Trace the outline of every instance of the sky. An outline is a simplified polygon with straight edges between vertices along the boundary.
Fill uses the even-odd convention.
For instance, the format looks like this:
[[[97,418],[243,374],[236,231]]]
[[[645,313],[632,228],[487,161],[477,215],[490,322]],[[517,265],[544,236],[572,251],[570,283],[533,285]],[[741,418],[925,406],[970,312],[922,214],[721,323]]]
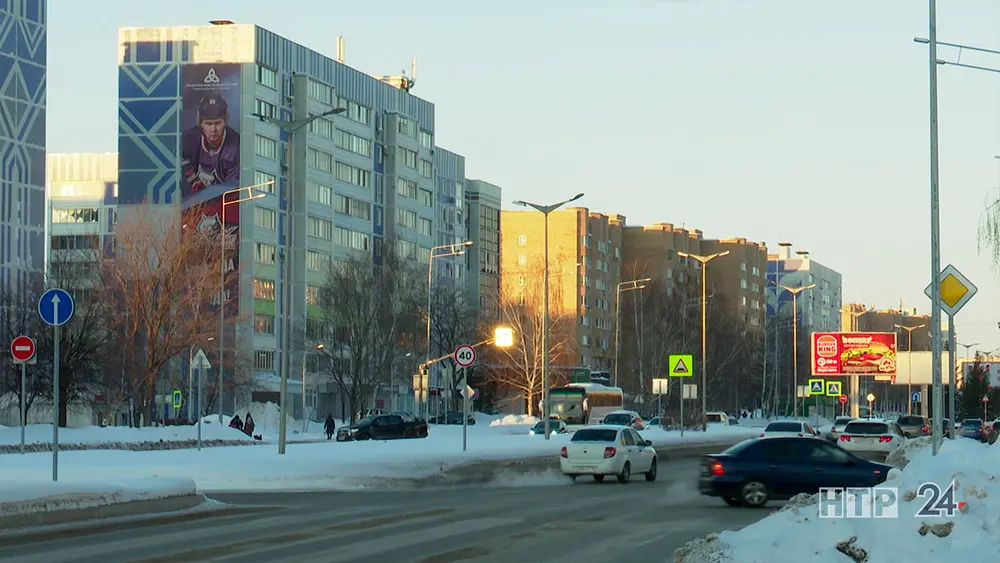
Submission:
[[[550,204],[584,191],[580,204],[598,212],[624,214],[628,224],[672,223],[702,230],[707,238],[743,237],[770,245],[787,241],[810,252],[811,258],[842,273],[844,302],[860,302],[880,308],[913,307],[928,313],[930,302],[923,292],[930,280],[929,48],[912,40],[929,34],[927,0],[508,0],[504,2],[361,0],[173,0],[169,2],[49,0],[48,148],[50,152],[113,152],[117,150],[117,28],[203,24],[214,18],[260,25],[333,58],[338,34],[346,37],[346,63],[372,75],[398,74],[416,55],[419,69],[413,94],[436,104],[436,144],[466,156],[467,175],[502,186],[505,206],[520,198]],[[958,267],[980,290],[956,318],[958,341],[989,350],[1000,346],[1000,274],[978,247],[977,229],[986,203],[1000,191],[1000,74],[939,65],[941,261]],[[1000,3],[993,0],[938,0],[938,41],[1000,50]],[[1000,57],[941,47],[938,59],[1000,69]]]

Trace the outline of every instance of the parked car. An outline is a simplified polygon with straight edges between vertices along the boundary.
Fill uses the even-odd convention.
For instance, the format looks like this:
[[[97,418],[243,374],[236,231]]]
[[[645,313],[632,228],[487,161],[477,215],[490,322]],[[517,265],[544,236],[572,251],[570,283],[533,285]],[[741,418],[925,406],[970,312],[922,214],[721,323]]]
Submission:
[[[715,424],[730,425],[730,421],[732,418],[727,413],[723,412],[707,412],[706,417],[707,423],[711,424]]]
[[[862,459],[824,440],[796,436],[788,437],[756,438],[739,443],[721,453],[704,457],[700,468],[699,491],[706,496],[721,497],[729,506],[763,507],[769,500],[786,500],[799,493],[815,494],[822,487],[871,487],[884,481],[891,467]]]
[[[903,435],[908,438],[916,438],[930,435],[931,431],[930,421],[926,417],[913,415],[906,415],[898,417],[896,423],[903,432]]]
[[[849,416],[842,416],[836,418],[833,424],[825,435],[826,438],[831,441],[836,443],[848,423],[855,419]]]
[[[426,438],[428,434],[427,422],[403,413],[392,413],[365,418],[349,426],[337,429],[337,442],[350,441],[379,440],[411,438]]]
[[[901,446],[906,439],[901,429],[895,422],[878,419],[857,419],[848,423],[839,438],[838,444],[841,448],[855,453],[880,454],[887,454]]]
[[[560,434],[564,434],[568,432],[568,427],[564,421],[556,419],[549,419],[549,427],[550,435]],[[543,420],[536,423],[536,424],[528,433],[532,435],[544,435],[545,431],[545,421]]]
[[[463,424],[463,419],[464,413],[459,411],[451,411],[442,416],[431,417],[428,422],[432,424],[461,425]],[[468,425],[472,425],[476,424],[474,416],[470,414],[467,418],[468,422]]]
[[[968,418],[962,421],[959,431],[958,436],[972,439],[983,442],[988,442],[989,438],[986,425],[981,418]]]
[[[647,428],[660,427],[662,419],[658,416],[652,416],[646,423]]]
[[[820,434],[807,423],[799,421],[776,421],[768,424],[760,435],[761,438],[779,436],[816,437]]]
[[[1000,436],[1000,419],[997,419],[990,424],[987,428],[989,432],[989,438],[988,440],[990,444],[994,444]]]
[[[621,483],[629,482],[631,474],[644,474],[647,481],[655,481],[657,474],[657,454],[650,441],[644,439],[634,429],[623,426],[598,425],[585,427],[576,431],[569,444],[561,448],[560,463],[562,473],[575,479],[581,475],[592,475],[595,481],[601,482],[608,475],[615,475]]]
[[[646,426],[641,416],[636,411],[628,410],[616,410],[606,415],[601,424],[627,426],[636,430],[644,430]]]

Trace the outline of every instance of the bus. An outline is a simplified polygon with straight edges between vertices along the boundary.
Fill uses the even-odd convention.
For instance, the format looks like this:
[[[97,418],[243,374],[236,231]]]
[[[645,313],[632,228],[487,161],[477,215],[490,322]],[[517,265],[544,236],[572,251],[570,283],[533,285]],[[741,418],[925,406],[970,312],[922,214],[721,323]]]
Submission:
[[[565,386],[554,387],[549,390],[550,403],[549,416],[563,421],[569,425],[599,424],[606,415],[614,411],[623,409],[624,395],[622,389],[595,383],[571,383]]]

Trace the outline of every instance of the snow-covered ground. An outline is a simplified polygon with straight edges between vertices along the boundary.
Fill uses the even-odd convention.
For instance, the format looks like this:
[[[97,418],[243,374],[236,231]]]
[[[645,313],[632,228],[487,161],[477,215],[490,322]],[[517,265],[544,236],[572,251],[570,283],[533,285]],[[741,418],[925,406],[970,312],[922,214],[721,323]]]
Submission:
[[[0,481],[0,517],[13,515],[95,507],[126,502],[151,500],[196,494],[196,485],[191,478],[175,478],[147,477],[117,480],[112,485],[107,482],[79,481]]]
[[[935,560],[960,561],[964,563],[995,563],[1000,560],[1000,446],[989,446],[969,439],[945,440],[938,456],[932,456],[928,438],[910,441],[906,453],[910,460],[903,470],[892,470],[885,485],[898,488],[902,501],[899,506],[899,517],[894,519],[839,519],[819,518],[816,498],[790,503],[794,507],[776,513],[742,530],[723,532],[714,539],[696,541],[679,551],[673,560],[679,563],[772,563],[782,561],[808,561],[812,563],[919,563]],[[922,484],[932,482],[945,489],[953,480],[955,484],[955,503],[966,503],[955,517],[914,517],[929,498],[915,495]]]

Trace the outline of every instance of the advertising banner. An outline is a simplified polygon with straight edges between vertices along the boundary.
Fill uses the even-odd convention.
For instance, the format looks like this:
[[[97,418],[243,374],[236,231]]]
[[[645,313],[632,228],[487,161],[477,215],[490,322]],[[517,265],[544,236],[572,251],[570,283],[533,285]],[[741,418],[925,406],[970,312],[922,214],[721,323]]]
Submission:
[[[219,233],[223,222],[225,241],[225,267],[231,279],[224,294],[226,315],[238,315],[238,277],[231,274],[239,269],[239,204],[222,206],[224,192],[240,187],[240,135],[239,131],[241,111],[240,64],[196,64],[182,66],[181,167],[181,200],[183,209],[200,209],[201,213],[197,229],[206,234]],[[240,193],[231,193],[226,196],[226,202],[239,200]]]
[[[991,387],[996,388],[1000,388],[1000,362],[984,361],[982,362],[967,362],[963,364],[963,382],[971,374],[973,369],[977,366],[985,375],[987,384]]]
[[[858,374],[863,375],[892,376],[896,374],[896,333],[845,332],[812,333],[812,347],[811,362],[813,375],[828,375],[837,376]]]

